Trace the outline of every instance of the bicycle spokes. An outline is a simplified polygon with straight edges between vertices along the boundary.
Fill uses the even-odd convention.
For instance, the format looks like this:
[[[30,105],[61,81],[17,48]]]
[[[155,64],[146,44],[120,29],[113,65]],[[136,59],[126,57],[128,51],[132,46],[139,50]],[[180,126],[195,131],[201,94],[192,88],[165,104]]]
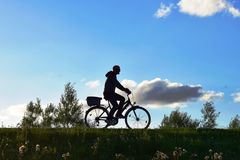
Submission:
[[[137,107],[139,106],[135,107],[134,107],[130,109],[129,110],[126,114],[126,118],[125,120],[126,124],[128,127],[129,128],[141,128],[139,129],[147,128],[149,125],[151,120],[150,115],[147,110],[141,107]]]
[[[85,118],[86,125],[91,128],[103,128],[107,125],[106,120],[108,116],[108,114],[106,110],[104,109],[106,108],[98,107],[94,107],[92,108],[86,113]]]

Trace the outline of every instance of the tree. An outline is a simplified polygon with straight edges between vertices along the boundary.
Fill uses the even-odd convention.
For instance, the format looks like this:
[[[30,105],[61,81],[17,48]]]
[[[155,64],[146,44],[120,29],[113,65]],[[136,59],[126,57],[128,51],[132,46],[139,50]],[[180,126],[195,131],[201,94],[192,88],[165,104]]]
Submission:
[[[180,112],[178,107],[175,111],[172,111],[169,117],[165,115],[164,116],[163,121],[162,119],[161,126],[159,127],[166,128],[196,128],[198,127],[200,122],[199,121],[195,119],[196,120],[191,119],[191,115],[190,117],[186,112]]]
[[[68,127],[66,128],[78,126],[83,124],[83,110],[82,112],[83,105],[81,104],[79,104],[79,100],[77,99],[77,95],[76,91],[73,86],[70,82],[65,85],[64,94],[61,96],[60,103],[59,103],[55,113],[56,117],[55,122],[57,127]]]
[[[39,127],[40,125],[41,114],[42,112],[41,106],[40,99],[37,98],[36,103],[35,103],[31,101],[29,103],[27,106],[24,116],[21,122],[21,125],[24,127]]]
[[[54,115],[56,110],[54,104],[50,103],[45,109],[42,113],[42,119],[41,126],[43,127],[52,128],[54,125],[55,119],[55,115]]]
[[[216,110],[213,102],[207,102],[203,105],[203,109],[202,107],[201,112],[203,115],[202,114],[203,120],[201,121],[202,125],[201,123],[202,128],[215,128],[217,125],[216,120],[217,118],[220,114],[220,112],[216,113]]]
[[[229,124],[229,127],[227,128],[232,129],[240,128],[240,116],[238,115],[237,115],[233,118],[232,119]]]

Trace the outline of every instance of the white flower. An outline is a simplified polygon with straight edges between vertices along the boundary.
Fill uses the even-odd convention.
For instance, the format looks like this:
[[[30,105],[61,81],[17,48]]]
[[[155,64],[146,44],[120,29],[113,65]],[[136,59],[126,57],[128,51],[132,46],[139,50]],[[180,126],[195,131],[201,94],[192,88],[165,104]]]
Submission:
[[[19,152],[20,154],[24,154],[26,147],[23,145],[19,147]]]
[[[71,156],[70,155],[70,153],[68,152],[64,155],[67,157]]]
[[[205,156],[204,159],[205,160],[209,160],[209,156]]]
[[[38,143],[35,148],[36,152],[39,152],[40,150],[40,145]]]
[[[217,154],[219,153],[214,153],[214,160],[216,159],[217,160],[219,155]]]

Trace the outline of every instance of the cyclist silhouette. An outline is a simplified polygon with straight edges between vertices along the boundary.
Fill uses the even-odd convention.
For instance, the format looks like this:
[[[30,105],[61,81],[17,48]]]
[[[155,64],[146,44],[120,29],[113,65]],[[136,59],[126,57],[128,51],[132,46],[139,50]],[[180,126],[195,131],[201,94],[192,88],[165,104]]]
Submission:
[[[131,92],[128,88],[124,88],[117,79],[117,74],[121,73],[120,72],[120,67],[119,65],[115,65],[114,67],[113,65],[112,71],[110,71],[105,75],[107,78],[105,82],[105,85],[103,94],[105,99],[109,101],[112,105],[113,107],[110,112],[108,118],[108,120],[109,124],[114,123],[112,124],[116,123],[112,121],[115,119],[113,117],[115,112],[117,111],[116,116],[116,117],[120,118],[124,118],[124,116],[122,114],[122,110],[125,100],[126,99],[122,96],[116,93],[115,94],[115,89],[117,88],[121,90],[127,92],[125,93],[131,94]],[[118,105],[117,101],[120,101]]]

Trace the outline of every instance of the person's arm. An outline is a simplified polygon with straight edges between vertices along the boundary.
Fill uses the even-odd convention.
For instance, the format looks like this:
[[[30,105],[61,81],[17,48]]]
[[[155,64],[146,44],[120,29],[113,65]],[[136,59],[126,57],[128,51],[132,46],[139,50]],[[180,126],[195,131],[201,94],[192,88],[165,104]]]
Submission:
[[[123,87],[120,82],[116,79],[115,78],[116,82],[116,87],[121,90],[124,91],[126,91],[126,88]]]
[[[124,88],[118,80],[116,78],[116,87],[121,90],[127,92],[125,93],[131,94],[131,92],[128,88]]]

